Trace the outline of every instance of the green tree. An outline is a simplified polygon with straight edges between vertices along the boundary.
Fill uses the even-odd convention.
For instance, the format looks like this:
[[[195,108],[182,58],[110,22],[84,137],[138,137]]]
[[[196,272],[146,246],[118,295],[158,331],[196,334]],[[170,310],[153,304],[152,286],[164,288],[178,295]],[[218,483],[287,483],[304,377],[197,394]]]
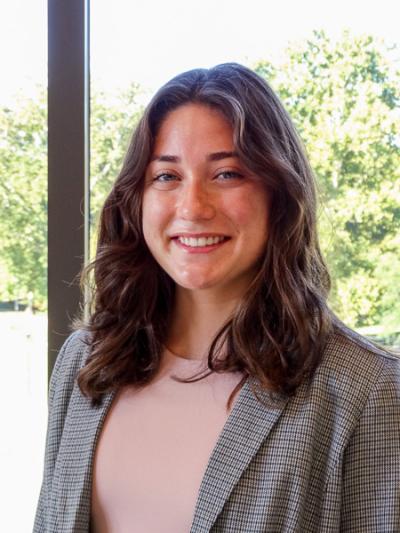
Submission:
[[[40,307],[45,307],[47,288],[47,111],[44,90],[37,100],[19,100],[17,109],[11,109],[4,107],[0,109],[0,213],[0,236],[1,278],[0,299],[26,298],[32,291],[34,304]]]
[[[383,44],[369,37],[353,37],[346,33],[337,43],[329,40],[323,32],[316,32],[304,45],[289,48],[284,62],[278,66],[263,60],[256,65],[256,70],[270,82],[281,96],[305,143],[318,180],[322,199],[320,226],[323,246],[334,280],[331,302],[338,315],[350,325],[357,327],[382,323],[396,329],[400,323],[400,266],[399,262],[400,230],[400,141],[399,130],[400,106],[400,76],[389,56],[391,51]],[[38,101],[21,101],[17,110],[0,109],[0,276],[0,298],[14,298],[32,291],[37,305],[46,306],[46,227],[47,223],[46,162],[47,141],[45,93]],[[91,192],[92,218],[95,223],[102,202],[119,172],[132,130],[142,111],[140,86],[134,84],[111,99],[103,93],[94,93],[91,105]]]
[[[0,109],[0,211],[2,215],[0,219],[0,299],[12,299],[21,298],[26,301],[29,293],[33,293],[33,302],[38,308],[45,309],[47,305],[47,111],[45,90],[38,99],[21,99],[15,109],[4,108]],[[102,93],[96,94],[92,98],[91,121],[91,198],[93,218],[95,221],[99,208],[119,171],[129,139],[142,107],[137,100],[140,90],[137,84],[133,84],[125,90],[121,92],[112,100]]]
[[[118,175],[133,131],[143,110],[143,106],[140,102],[142,91],[138,84],[132,83],[128,88],[111,97],[103,92],[93,93],[91,105],[91,163],[90,167],[91,181],[91,210],[93,222],[93,228],[95,228],[100,208],[113,183]]]
[[[399,249],[400,239],[400,139],[399,135],[400,101],[400,75],[389,55],[393,52],[383,43],[368,36],[356,37],[346,33],[335,43],[322,32],[314,32],[313,37],[301,46],[290,47],[282,64],[276,67],[267,61],[260,61],[254,69],[268,80],[280,95],[295,123],[308,151],[318,182],[322,199],[320,218],[320,227],[323,248],[333,277],[332,306],[341,318],[350,325],[356,327],[385,323],[392,327],[400,325]]]

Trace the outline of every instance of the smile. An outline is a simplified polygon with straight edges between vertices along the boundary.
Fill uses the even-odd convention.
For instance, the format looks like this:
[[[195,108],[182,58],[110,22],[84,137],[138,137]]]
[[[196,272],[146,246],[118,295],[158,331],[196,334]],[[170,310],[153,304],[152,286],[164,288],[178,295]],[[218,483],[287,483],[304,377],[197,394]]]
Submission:
[[[206,246],[215,245],[227,239],[223,236],[214,236],[194,238],[195,237],[187,237],[179,236],[178,241],[183,244],[190,247],[202,247]]]
[[[190,254],[207,254],[212,252],[216,250],[225,245],[225,243],[229,241],[230,237],[225,236],[221,235],[202,235],[198,237],[190,236],[177,235],[171,239],[179,248]]]

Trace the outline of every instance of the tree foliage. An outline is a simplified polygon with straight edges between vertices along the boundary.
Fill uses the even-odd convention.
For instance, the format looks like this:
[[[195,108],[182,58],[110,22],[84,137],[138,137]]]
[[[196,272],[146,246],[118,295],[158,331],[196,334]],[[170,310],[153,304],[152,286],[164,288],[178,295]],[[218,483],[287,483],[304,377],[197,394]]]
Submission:
[[[314,32],[313,37],[302,45],[290,48],[282,65],[275,66],[265,60],[256,64],[256,70],[268,80],[280,95],[295,123],[307,149],[319,185],[321,196],[320,228],[323,248],[333,277],[332,305],[340,317],[349,325],[358,327],[386,322],[391,327],[400,325],[399,243],[400,239],[400,152],[399,120],[400,116],[400,75],[389,58],[389,48],[371,37],[352,37],[346,32],[338,42],[331,41],[323,32]]]
[[[46,96],[44,90],[39,99],[20,99],[15,109],[0,108],[0,211],[2,215],[0,219],[0,300],[14,300],[20,298],[26,301],[30,292],[35,306],[45,310],[47,303],[47,119]],[[137,84],[132,84],[128,89],[122,92],[111,102],[103,93],[95,94],[92,99],[91,120],[91,200],[93,220],[96,220],[99,207],[118,173],[133,127],[142,107],[137,101],[137,97],[140,92]]]
[[[27,295],[31,292],[35,303],[40,307],[45,307],[47,288],[47,115],[45,95],[43,91],[38,100],[19,100],[17,109],[0,108],[0,213],[0,270],[1,274],[0,299],[27,299]]]
[[[139,84],[133,83],[129,87],[112,98],[102,92],[93,94],[91,108],[91,163],[90,167],[91,183],[91,210],[94,222],[97,221],[99,210],[119,172],[134,128],[141,114],[143,109],[140,103],[141,90]]]
[[[400,75],[391,59],[389,47],[370,37],[355,37],[345,33],[336,43],[321,32],[316,32],[302,45],[295,44],[289,48],[282,64],[275,65],[268,61],[261,61],[254,67],[278,92],[295,122],[309,154],[318,182],[321,195],[320,226],[323,247],[333,278],[331,304],[339,316],[348,324],[355,327],[383,324],[398,330],[400,322],[400,132]],[[47,213],[46,173],[46,109],[44,93],[38,101],[23,101],[17,110],[0,109],[0,262],[0,299],[23,297],[31,290],[34,294],[34,301],[43,307],[46,301],[46,235]],[[91,105],[91,199],[93,228],[101,205],[119,171],[133,129],[142,111],[140,86],[133,84],[112,98],[102,93],[93,93]]]

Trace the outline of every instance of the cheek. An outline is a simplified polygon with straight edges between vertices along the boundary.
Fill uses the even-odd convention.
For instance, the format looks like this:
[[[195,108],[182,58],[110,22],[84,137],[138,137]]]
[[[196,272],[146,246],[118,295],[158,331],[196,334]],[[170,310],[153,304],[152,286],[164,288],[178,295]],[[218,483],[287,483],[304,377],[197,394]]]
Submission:
[[[164,197],[160,199],[158,194],[153,191],[149,191],[143,195],[142,212],[142,228],[145,242],[154,255],[162,245],[165,236],[165,232],[169,224],[171,211],[170,202],[166,202]]]
[[[155,203],[149,194],[145,194],[143,198],[142,209],[142,225],[144,238],[146,242],[150,249],[152,248],[152,242],[154,239],[155,228],[156,228],[158,224],[157,215],[158,211],[155,208]]]
[[[238,194],[230,198],[226,205],[227,212],[230,213],[231,218],[235,223],[239,231],[250,231],[260,235],[267,233],[268,222],[269,202],[266,191],[252,188],[251,190],[242,191]]]
[[[148,232],[149,230],[158,226],[163,215],[163,204],[155,197],[157,196],[149,192],[144,194],[142,207],[143,227]]]

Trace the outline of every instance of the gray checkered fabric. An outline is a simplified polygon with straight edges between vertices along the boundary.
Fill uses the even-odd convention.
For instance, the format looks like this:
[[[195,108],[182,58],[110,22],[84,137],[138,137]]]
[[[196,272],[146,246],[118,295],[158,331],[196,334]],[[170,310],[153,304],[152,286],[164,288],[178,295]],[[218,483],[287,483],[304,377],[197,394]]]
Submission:
[[[340,335],[333,335],[328,344],[322,361],[309,387],[301,386],[295,396],[289,400],[274,398],[266,392],[259,392],[260,402],[252,392],[249,379],[243,386],[209,460],[199,493],[190,533],[222,532],[249,533],[315,533],[400,533],[400,361],[369,345],[366,341],[350,339]],[[100,407],[92,408],[75,383],[76,374],[88,355],[89,349],[82,341],[84,333],[76,332],[65,343],[58,357],[51,380],[44,477],[34,527],[34,533],[89,533],[92,464],[97,440],[114,395],[109,393]]]

